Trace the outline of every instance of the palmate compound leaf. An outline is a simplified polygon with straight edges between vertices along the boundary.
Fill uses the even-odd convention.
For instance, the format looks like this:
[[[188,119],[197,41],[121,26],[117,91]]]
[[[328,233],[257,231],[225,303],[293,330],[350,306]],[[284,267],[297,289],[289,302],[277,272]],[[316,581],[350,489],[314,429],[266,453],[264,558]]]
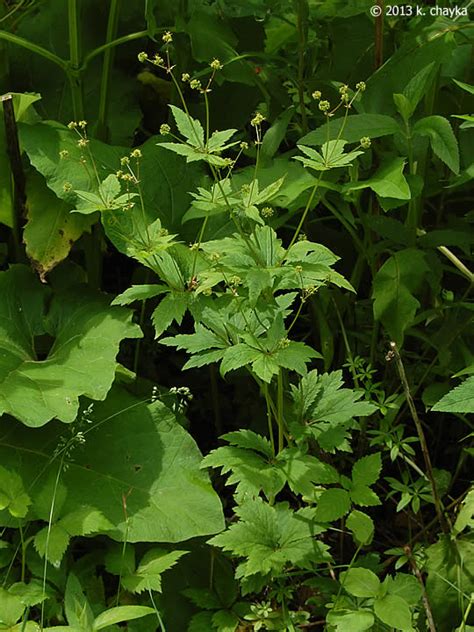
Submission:
[[[227,160],[219,155],[222,151],[235,144],[237,142],[227,143],[237,130],[231,129],[215,132],[211,136],[206,142],[205,137],[204,130],[199,120],[192,118],[188,113],[173,105],[169,105],[179,131],[185,138],[186,142],[180,143],[171,143],[167,142],[161,143],[158,145],[174,152],[179,155],[186,157],[187,162],[193,162],[203,160],[218,167],[227,165]]]
[[[188,553],[188,551],[179,550],[171,551],[156,548],[147,552],[142,559],[138,567],[133,573],[127,574],[122,574],[121,581],[124,588],[129,591],[137,594],[151,590],[161,592],[161,576],[167,570],[175,566],[179,559]]]
[[[23,481],[17,472],[8,470],[0,465],[0,510],[7,509],[11,516],[18,518],[22,518],[26,516],[31,500],[24,488]]]
[[[259,499],[247,501],[236,509],[239,521],[231,526],[224,532],[212,538],[208,543],[217,546],[238,556],[247,558],[237,568],[237,576],[246,577],[258,574],[278,574],[289,564],[309,569],[313,564],[331,559],[327,546],[314,537],[325,530],[315,523],[312,508],[306,508],[293,512],[286,503],[269,504]]]
[[[42,285],[30,269],[21,265],[14,265],[8,271],[0,273],[0,293],[2,297],[0,304],[0,414],[9,413],[29,426],[38,427],[54,418],[71,423],[76,417],[79,405],[78,398],[83,395],[95,400],[104,400],[115,376],[116,357],[121,339],[142,337],[139,327],[131,322],[132,314],[128,309],[110,306],[106,295],[93,292],[84,287],[66,289],[53,294],[50,289]],[[44,358],[39,357],[35,345],[48,335],[55,340]]]
[[[339,475],[333,467],[310,455],[304,454],[297,448],[285,448],[275,457],[269,440],[247,429],[224,434],[221,438],[227,441],[232,445],[220,447],[210,452],[202,461],[201,467],[220,467],[223,474],[231,473],[227,480],[227,485],[236,485],[235,499],[241,504],[245,499],[257,497],[262,490],[268,499],[274,499],[287,483],[293,492],[309,497],[313,495],[315,484],[330,484],[339,482]]]
[[[90,506],[82,506],[71,512],[61,516],[58,521],[41,529],[34,537],[34,546],[38,553],[42,558],[46,557],[48,561],[57,566],[59,565],[69,544],[71,537],[76,536],[83,536],[106,531],[114,527],[104,516],[101,512]],[[48,520],[48,516],[43,515],[42,518]]]
[[[207,475],[199,469],[201,455],[193,439],[176,420],[172,411],[159,401],[149,404],[124,390],[114,386],[105,402],[95,403],[90,424],[84,434],[86,441],[74,448],[65,460],[66,467],[61,476],[61,483],[67,491],[61,509],[61,515],[66,517],[84,505],[95,507],[114,527],[102,531],[115,540],[126,538],[130,542],[178,542],[197,536],[210,535],[223,529],[224,523],[220,501],[210,485]],[[0,461],[7,469],[17,471],[22,477],[26,489],[34,498],[52,472],[57,472],[58,463],[52,457],[64,430],[63,424],[52,422],[34,433],[5,418],[2,422],[0,434]],[[6,510],[0,513],[0,524],[13,524]],[[32,508],[30,512],[32,520],[38,517]]]
[[[354,425],[354,417],[370,415],[376,410],[375,406],[365,401],[360,401],[361,393],[343,387],[342,371],[320,374],[314,369],[301,379],[298,386],[292,386],[293,408],[295,421],[291,425],[291,430],[295,437],[299,437],[305,434],[310,434],[315,438],[323,449],[330,452],[336,449],[348,450],[347,434],[349,426]]]

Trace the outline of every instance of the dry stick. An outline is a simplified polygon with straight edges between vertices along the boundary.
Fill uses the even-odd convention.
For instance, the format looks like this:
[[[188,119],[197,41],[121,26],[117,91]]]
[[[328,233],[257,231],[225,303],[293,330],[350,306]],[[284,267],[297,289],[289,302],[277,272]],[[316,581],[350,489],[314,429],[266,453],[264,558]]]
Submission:
[[[436,632],[436,628],[433,615],[427,593],[425,587],[422,575],[417,565],[411,549],[409,545],[404,546],[404,551],[408,558],[411,567],[413,572],[421,587],[422,593],[422,600],[426,615],[430,631],[431,632]]]
[[[391,351],[388,355],[388,359],[395,357],[400,378],[411,414],[416,427],[425,464],[426,474],[430,483],[437,515],[441,528],[444,533],[449,533],[449,526],[444,515],[442,505],[439,496],[427,444],[422,425],[417,412],[410,390],[403,363],[396,344],[393,340],[390,344]]]

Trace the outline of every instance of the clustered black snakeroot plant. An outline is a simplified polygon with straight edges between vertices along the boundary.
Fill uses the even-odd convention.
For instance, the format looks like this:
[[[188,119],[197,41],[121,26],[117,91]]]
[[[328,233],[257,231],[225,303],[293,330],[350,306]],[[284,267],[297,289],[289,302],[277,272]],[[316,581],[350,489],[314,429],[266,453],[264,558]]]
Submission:
[[[256,108],[244,133],[235,128],[213,131],[211,98],[230,62],[213,57],[204,70],[178,73],[173,33],[165,29],[158,54],[138,53],[138,61],[163,75],[177,96],[159,136],[128,150],[99,142],[82,115],[65,127],[55,123],[20,123],[20,137],[34,170],[28,199],[60,202],[70,245],[49,259],[32,247],[31,226],[25,230],[28,251],[41,280],[26,266],[18,263],[0,274],[0,289],[6,299],[0,309],[0,413],[21,420],[6,419],[0,431],[0,509],[4,530],[0,540],[0,630],[35,632],[39,630],[118,630],[125,621],[130,632],[187,628],[190,632],[325,629],[331,632],[374,630],[442,630],[448,615],[461,632],[468,632],[473,600],[468,595],[474,492],[453,498],[449,471],[433,466],[432,449],[405,368],[404,337],[418,319],[429,324],[467,304],[468,289],[457,306],[448,294],[432,309],[419,313],[421,287],[438,296],[443,271],[434,253],[415,248],[415,239],[424,239],[420,183],[430,149],[438,166],[459,172],[458,145],[447,118],[431,114],[417,119],[415,113],[434,76],[432,64],[423,66],[394,98],[394,117],[368,113],[367,84],[324,83],[324,90],[288,86],[301,119],[291,131],[303,136],[285,158],[270,162],[287,131],[290,119],[280,119],[267,129],[268,102]],[[184,414],[207,395],[180,376],[180,385],[165,389],[138,376],[152,352],[180,368],[208,370],[219,444],[202,457],[188,431]],[[121,254],[138,263],[133,284],[111,300],[96,289],[76,263],[53,270],[80,234],[94,231],[84,249],[86,269],[93,272],[106,237]],[[338,271],[344,263],[331,249],[312,239],[320,209],[327,209],[352,240],[357,258],[347,278]],[[365,268],[371,273],[374,322],[369,336],[349,330],[351,299],[365,284]],[[472,397],[472,376],[444,396],[425,392],[423,402],[435,410],[457,413],[462,419]],[[225,423],[219,417],[219,389],[227,384],[246,389],[253,401],[242,423],[230,405]],[[445,244],[444,234],[432,243],[447,263],[472,284],[472,272]],[[393,546],[384,515],[389,505],[406,523],[402,547]],[[380,322],[387,332],[382,361],[395,378],[378,381],[377,344]],[[335,371],[333,332],[339,328],[347,364]],[[120,344],[134,338],[128,348],[131,371],[115,361]],[[395,134],[397,150],[379,151],[374,139]],[[379,213],[406,206],[404,223]],[[305,14],[298,9],[300,73]],[[150,315],[155,341],[141,339]],[[319,325],[316,337],[306,325],[310,314]],[[309,121],[323,117],[324,124],[309,132]],[[32,105],[27,97],[18,95],[24,111]],[[81,98],[75,84],[75,108],[80,110]],[[363,356],[357,338],[371,346]],[[353,313],[368,318],[363,303]],[[448,605],[443,609],[438,601],[446,592]],[[182,625],[180,607],[190,614]],[[221,497],[210,487],[209,473]],[[135,318],[129,306],[139,303]]]

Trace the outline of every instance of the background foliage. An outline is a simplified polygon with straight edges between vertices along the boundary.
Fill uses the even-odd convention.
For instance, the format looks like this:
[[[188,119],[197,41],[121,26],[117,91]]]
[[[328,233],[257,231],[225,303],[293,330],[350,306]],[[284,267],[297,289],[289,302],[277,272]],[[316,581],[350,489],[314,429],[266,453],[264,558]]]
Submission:
[[[0,630],[142,631],[361,630],[474,630],[473,494],[470,469],[474,388],[472,345],[472,179],[474,171],[472,57],[473,31],[469,3],[408,4],[374,5],[365,0],[148,0],[141,2],[6,0],[0,8],[0,81],[4,122],[0,130]]]

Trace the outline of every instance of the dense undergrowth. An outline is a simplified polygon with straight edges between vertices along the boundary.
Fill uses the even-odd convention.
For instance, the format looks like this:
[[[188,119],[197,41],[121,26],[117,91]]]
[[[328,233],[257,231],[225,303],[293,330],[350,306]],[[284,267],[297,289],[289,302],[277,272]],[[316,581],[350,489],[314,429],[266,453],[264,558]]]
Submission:
[[[471,487],[474,386],[472,346],[472,179],[474,172],[472,57],[473,27],[466,4],[374,5],[364,0],[151,0],[129,3],[83,0],[5,1],[0,9],[0,78],[3,119],[0,144],[0,630],[231,632],[278,630],[465,632],[474,629],[474,492]]]

